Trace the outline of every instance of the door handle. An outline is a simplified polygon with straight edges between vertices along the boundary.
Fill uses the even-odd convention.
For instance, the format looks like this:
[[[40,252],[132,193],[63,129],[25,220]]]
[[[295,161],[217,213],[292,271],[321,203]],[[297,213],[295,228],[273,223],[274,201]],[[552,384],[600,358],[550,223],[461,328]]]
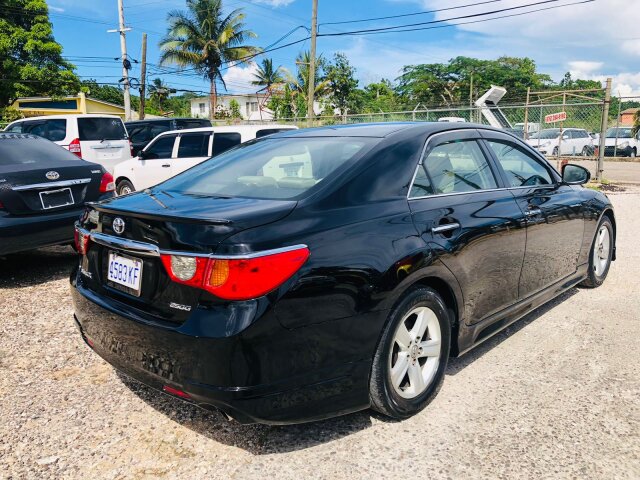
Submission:
[[[168,164],[162,164],[162,167],[164,168],[168,168],[172,165]]]
[[[542,213],[540,208],[532,208],[526,211],[525,210],[525,215],[528,217],[539,215],[543,214]]]
[[[444,233],[460,228],[460,224],[456,222],[452,223],[450,223],[437,226],[438,227],[433,227],[432,230],[431,230],[433,234],[440,234]]]

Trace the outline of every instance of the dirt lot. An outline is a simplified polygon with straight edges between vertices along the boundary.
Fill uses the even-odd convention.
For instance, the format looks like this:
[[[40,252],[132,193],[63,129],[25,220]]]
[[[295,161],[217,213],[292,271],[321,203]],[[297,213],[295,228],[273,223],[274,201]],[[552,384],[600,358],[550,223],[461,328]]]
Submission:
[[[241,426],[154,392],[120,376],[83,345],[73,326],[67,276],[74,258],[69,248],[49,249],[0,260],[0,478],[321,478],[476,478],[640,478],[640,248],[639,190],[611,195],[617,210],[619,229],[618,258],[604,287],[596,290],[574,289],[465,356],[451,361],[443,389],[433,403],[417,417],[398,423],[364,412],[332,420],[292,427]]]

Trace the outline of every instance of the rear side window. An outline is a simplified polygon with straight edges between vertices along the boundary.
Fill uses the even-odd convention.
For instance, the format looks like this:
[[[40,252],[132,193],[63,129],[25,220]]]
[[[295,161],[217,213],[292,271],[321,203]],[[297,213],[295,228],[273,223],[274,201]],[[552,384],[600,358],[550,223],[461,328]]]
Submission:
[[[207,120],[176,120],[176,124],[178,129],[186,129],[206,127],[211,127],[211,122]]]
[[[513,187],[543,185],[549,185],[553,183],[550,173],[539,161],[524,152],[511,143],[492,140],[487,140],[486,143],[496,156],[508,178],[509,186]]]
[[[7,138],[0,135],[0,166],[35,164],[41,163],[44,166],[53,162],[60,161],[78,161],[78,157],[72,154],[62,147],[41,138],[17,137]]]
[[[135,127],[129,127],[128,130],[131,141],[135,143],[144,142],[150,140],[149,136],[148,125],[142,125]]]
[[[79,136],[80,141],[122,140],[128,139],[127,133],[123,123],[119,118],[93,117],[77,117]]]
[[[213,147],[212,156],[218,155],[232,148],[241,143],[241,137],[240,133],[232,132],[226,133],[214,133]]]
[[[178,158],[201,157],[208,157],[208,150],[210,134],[183,134],[181,137],[178,152]]]
[[[176,137],[177,136],[172,135],[168,135],[162,137],[158,139],[149,146],[145,151],[145,158],[150,159],[168,159],[172,157],[172,154]]]
[[[454,141],[438,145],[429,152],[423,163],[430,178],[433,192],[439,194],[467,192],[497,188],[496,182],[488,162],[476,141]]]
[[[22,123],[21,132],[39,136],[55,142],[64,140],[66,136],[67,121],[64,119],[52,119],[48,120],[28,121]]]
[[[262,138],[262,137],[277,133],[284,131],[290,130],[291,129],[281,128],[274,128],[270,129],[266,129],[258,130],[256,134],[256,138]]]

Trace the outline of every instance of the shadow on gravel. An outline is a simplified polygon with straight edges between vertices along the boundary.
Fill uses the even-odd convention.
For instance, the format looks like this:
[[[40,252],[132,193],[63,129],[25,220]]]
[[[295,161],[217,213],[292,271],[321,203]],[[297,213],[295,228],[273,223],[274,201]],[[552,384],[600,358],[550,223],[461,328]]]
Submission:
[[[204,410],[200,408],[159,392],[118,372],[118,376],[127,387],[150,406],[173,421],[197,433],[217,442],[241,448],[255,455],[282,453],[305,449],[350,435],[369,428],[372,424],[372,418],[382,422],[401,423],[368,410],[331,419],[298,425],[279,426],[257,425],[242,425],[234,421],[230,421],[220,412]],[[509,327],[461,357],[450,359],[445,375],[454,375],[517,332],[578,292],[576,287],[522,318]]]
[[[458,358],[451,358],[448,363],[446,375],[454,375],[472,363],[522,329],[555,307],[579,292],[577,287],[571,289],[525,316],[504,330],[490,338],[467,353]]]
[[[129,389],[154,409],[163,414],[173,421],[197,433],[217,442],[243,449],[255,455],[282,453],[305,449],[350,435],[370,427],[372,417],[385,421],[390,419],[379,417],[370,411],[365,411],[321,421],[297,425],[278,426],[260,425],[243,425],[229,420],[220,412],[206,410],[169,396],[136,381],[117,371],[120,379]]]
[[[69,246],[56,246],[23,252],[0,257],[0,289],[17,288],[38,285],[44,282],[56,280],[69,276],[77,257],[73,249]]]

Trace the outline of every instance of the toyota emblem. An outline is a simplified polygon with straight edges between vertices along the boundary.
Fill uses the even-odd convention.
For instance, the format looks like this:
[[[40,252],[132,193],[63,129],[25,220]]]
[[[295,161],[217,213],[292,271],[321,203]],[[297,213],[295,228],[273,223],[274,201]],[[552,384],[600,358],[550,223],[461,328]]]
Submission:
[[[45,174],[45,175],[47,179],[52,180],[57,180],[60,176],[58,172],[54,171],[50,171]]]
[[[115,233],[119,234],[119,235],[123,233],[125,229],[125,223],[123,219],[119,217],[116,217],[112,223],[112,227]]]

